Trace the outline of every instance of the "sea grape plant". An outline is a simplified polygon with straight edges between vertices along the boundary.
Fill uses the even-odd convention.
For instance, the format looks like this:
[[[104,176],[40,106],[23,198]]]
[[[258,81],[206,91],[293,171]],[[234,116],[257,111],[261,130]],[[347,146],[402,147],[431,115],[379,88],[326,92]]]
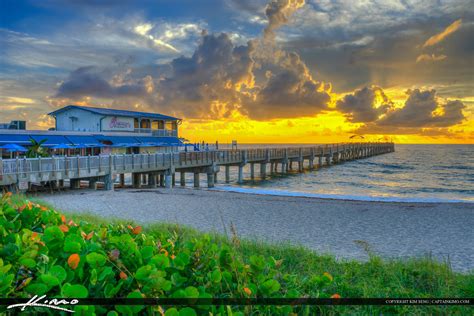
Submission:
[[[140,226],[117,224],[99,225],[83,221],[76,222],[48,207],[25,200],[13,202],[10,193],[0,199],[0,296],[9,298],[45,295],[50,298],[144,298],[148,297],[195,298],[229,297],[236,298],[259,297],[297,297],[302,294],[291,287],[293,275],[282,274],[278,268],[282,261],[255,255],[249,257],[249,262],[245,262],[229,244],[219,243],[206,234],[187,240],[182,239],[177,232],[164,231],[160,233],[145,234]],[[288,314],[293,311],[291,306],[255,307],[205,306],[193,307],[136,306],[88,306],[76,305],[75,311],[86,315],[103,314],[142,314],[186,315],[207,314],[221,315],[260,312]],[[323,288],[332,281],[332,277],[327,275],[320,278],[316,286]]]

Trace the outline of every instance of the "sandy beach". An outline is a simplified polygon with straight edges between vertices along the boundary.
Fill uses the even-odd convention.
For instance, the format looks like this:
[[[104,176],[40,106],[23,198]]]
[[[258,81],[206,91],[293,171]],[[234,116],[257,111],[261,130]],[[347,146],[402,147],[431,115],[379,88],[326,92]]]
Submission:
[[[337,200],[300,197],[285,197],[181,188],[168,189],[129,189],[110,191],[77,190],[52,194],[42,194],[37,197],[64,212],[85,213],[93,214],[103,217],[113,217],[132,220],[141,224],[164,222],[184,224],[202,231],[216,231],[222,233],[233,223],[241,237],[254,238],[276,243],[281,242],[303,245],[322,253],[330,253],[339,258],[363,260],[367,259],[367,254],[357,241],[367,242],[375,253],[384,257],[402,257],[431,255],[441,260],[449,260],[456,271],[466,271],[474,269],[474,204],[460,203],[396,203]]]

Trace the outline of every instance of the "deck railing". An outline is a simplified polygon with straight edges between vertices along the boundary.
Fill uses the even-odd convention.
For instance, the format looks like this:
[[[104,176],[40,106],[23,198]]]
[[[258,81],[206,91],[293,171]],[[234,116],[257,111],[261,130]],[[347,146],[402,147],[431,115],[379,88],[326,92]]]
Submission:
[[[210,151],[204,152],[185,152],[142,154],[124,154],[89,156],[81,156],[34,158],[0,159],[0,176],[15,175],[23,175],[33,173],[77,172],[99,172],[114,173],[154,169],[159,170],[171,168],[184,168],[198,166],[204,166],[213,164],[220,165],[242,164],[253,162],[269,162],[273,160],[292,159],[334,155],[343,152],[375,149],[381,152],[387,152],[393,147],[393,143],[351,143],[349,144],[336,144],[306,147],[272,148],[266,148]]]

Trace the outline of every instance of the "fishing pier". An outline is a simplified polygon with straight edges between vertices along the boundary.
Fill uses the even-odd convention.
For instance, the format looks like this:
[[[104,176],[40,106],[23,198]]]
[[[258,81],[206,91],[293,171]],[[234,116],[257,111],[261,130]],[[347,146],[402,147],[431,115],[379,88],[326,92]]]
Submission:
[[[130,173],[133,187],[138,188],[145,186],[150,187],[162,187],[171,188],[177,184],[176,174],[179,173],[179,186],[186,186],[186,173],[194,174],[194,187],[199,187],[201,174],[207,177],[207,186],[212,188],[218,178],[219,172],[224,171],[226,184],[230,182],[230,168],[238,168],[237,182],[241,184],[244,180],[243,167],[250,164],[250,179],[258,177],[264,179],[271,173],[286,173],[293,169],[301,172],[354,160],[392,152],[394,151],[394,143],[346,143],[327,145],[280,148],[266,148],[206,151],[200,152],[181,152],[146,154],[116,154],[91,156],[64,156],[40,158],[30,158],[0,159],[0,185],[4,190],[25,192],[35,185],[59,189],[63,188],[68,184],[71,189],[78,189],[85,181],[89,187],[95,189],[99,187],[112,191],[115,187],[125,187],[125,175]]]

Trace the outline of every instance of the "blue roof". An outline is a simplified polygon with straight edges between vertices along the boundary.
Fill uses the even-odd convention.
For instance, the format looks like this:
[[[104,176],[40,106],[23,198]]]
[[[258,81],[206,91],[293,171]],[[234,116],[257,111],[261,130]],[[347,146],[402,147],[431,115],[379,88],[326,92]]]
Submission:
[[[136,117],[156,119],[163,120],[170,120],[175,121],[180,119],[178,118],[156,113],[142,112],[123,110],[104,108],[89,107],[74,105],[69,105],[55,111],[49,113],[49,115],[55,116],[59,113],[72,108],[80,109],[94,113],[102,115],[115,116]]]
[[[31,140],[29,136],[24,134],[0,134],[0,144],[10,144],[14,143],[15,144],[21,144],[25,145],[31,144]]]
[[[41,145],[46,146],[53,146],[61,144],[71,144],[71,143],[65,136],[57,135],[30,135],[31,138],[38,142],[45,140],[45,142]]]
[[[124,144],[135,145],[133,144],[138,144],[139,142],[135,137],[127,136],[112,136],[98,135],[94,135],[93,137],[102,142],[107,141],[112,143],[112,145]]]
[[[0,134],[0,145],[7,144],[31,145],[31,138],[39,142],[44,139],[47,140],[42,144],[47,147],[50,147],[63,144],[79,146],[87,146],[91,147],[95,146],[102,147],[104,142],[110,142],[107,146],[116,146],[120,145],[125,147],[156,146],[181,146],[184,144],[176,137],[163,137],[141,136],[117,136],[95,135],[57,135],[13,134]]]
[[[67,135],[66,137],[69,141],[75,145],[101,145],[101,144],[98,139],[92,136],[74,135]]]
[[[141,137],[136,137],[136,139],[143,143],[149,144],[153,144],[157,146],[179,146],[184,144],[176,137],[151,137],[143,136]]]

